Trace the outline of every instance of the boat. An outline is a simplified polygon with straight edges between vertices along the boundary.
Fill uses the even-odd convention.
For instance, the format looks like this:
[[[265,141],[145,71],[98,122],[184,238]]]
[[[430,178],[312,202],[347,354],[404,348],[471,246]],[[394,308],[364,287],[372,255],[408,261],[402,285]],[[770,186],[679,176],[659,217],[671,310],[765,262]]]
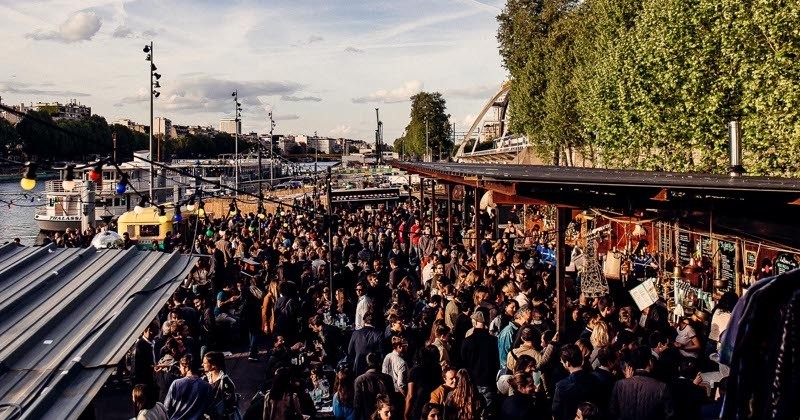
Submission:
[[[195,159],[175,160],[168,165],[184,174],[165,170],[158,167],[154,168],[153,203],[175,202],[195,194],[195,175],[211,182],[202,186],[203,196],[219,196],[231,194],[236,186],[240,190],[255,193],[258,189],[258,158],[251,156],[239,156],[239,182],[235,180],[235,165],[237,161],[233,156],[224,156],[213,159]],[[146,195],[150,190],[150,165],[147,150],[135,152],[133,161],[119,164],[119,171],[113,166],[105,165],[102,170],[102,180],[95,185],[95,223],[107,224],[115,220],[138,204],[139,197],[136,192]],[[62,232],[69,228],[80,229],[85,209],[83,199],[89,179],[89,174],[93,169],[92,165],[79,169],[74,169],[74,186],[67,179],[68,165],[57,168],[59,179],[46,181],[44,190],[45,204],[36,208],[34,218],[40,230]],[[128,178],[127,188],[120,194],[116,189],[122,174]],[[264,182],[269,179],[269,161],[264,159],[262,163]],[[279,161],[272,170],[276,179],[282,172],[282,165]]]

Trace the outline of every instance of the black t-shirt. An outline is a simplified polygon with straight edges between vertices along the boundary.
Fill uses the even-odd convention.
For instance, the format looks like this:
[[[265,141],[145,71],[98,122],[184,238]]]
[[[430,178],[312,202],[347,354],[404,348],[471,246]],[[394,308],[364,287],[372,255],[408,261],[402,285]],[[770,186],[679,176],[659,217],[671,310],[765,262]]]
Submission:
[[[419,418],[424,405],[429,402],[431,393],[443,383],[441,375],[441,369],[428,367],[416,366],[410,369],[408,382],[415,384],[415,394],[414,396],[415,402],[411,412],[412,414],[411,418]]]

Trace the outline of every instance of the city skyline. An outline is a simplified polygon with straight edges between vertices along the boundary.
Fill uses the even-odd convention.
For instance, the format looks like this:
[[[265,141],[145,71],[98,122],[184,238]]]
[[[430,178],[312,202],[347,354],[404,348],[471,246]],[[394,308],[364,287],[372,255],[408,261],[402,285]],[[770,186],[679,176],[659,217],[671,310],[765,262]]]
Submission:
[[[311,2],[197,2],[179,1],[162,4],[150,1],[49,0],[30,4],[0,2],[6,23],[1,31],[12,58],[0,78],[0,93],[5,104],[77,100],[91,106],[94,113],[104,116],[109,123],[124,118],[149,125],[147,61],[141,47],[154,41],[154,62],[163,76],[161,96],[155,100],[155,116],[170,118],[175,124],[216,126],[221,119],[233,117],[232,91],[238,89],[243,106],[242,131],[268,132],[267,107],[271,105],[278,126],[276,133],[311,134],[374,140],[375,108],[380,108],[385,140],[390,145],[409,121],[410,96],[420,91],[439,91],[444,95],[452,121],[463,131],[505,78],[497,48],[495,19],[504,1],[451,0],[434,2],[415,1]]]

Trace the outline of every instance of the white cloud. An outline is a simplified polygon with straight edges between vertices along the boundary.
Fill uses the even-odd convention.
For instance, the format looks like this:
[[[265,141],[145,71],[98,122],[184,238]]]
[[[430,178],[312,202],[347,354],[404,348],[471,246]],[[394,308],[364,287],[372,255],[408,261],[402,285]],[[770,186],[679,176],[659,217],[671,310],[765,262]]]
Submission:
[[[443,94],[446,100],[451,97],[455,97],[469,99],[482,99],[488,101],[493,95],[497,93],[500,87],[499,85],[478,85],[462,88],[444,89]]]
[[[336,127],[330,130],[329,129],[329,134],[334,135],[345,135],[351,133],[352,129],[352,127],[348,125],[341,124]]]
[[[283,101],[292,102],[318,102],[322,101],[322,99],[318,97],[312,96],[301,96],[284,95],[279,98]]]
[[[296,120],[300,119],[300,116],[296,114],[279,114],[274,116],[273,120],[278,121],[283,121]]]
[[[307,41],[308,44],[311,44],[316,42],[320,42],[324,40],[325,39],[321,36],[317,35],[311,35]]]
[[[26,34],[26,37],[35,40],[49,40],[68,43],[90,40],[98,32],[102,25],[102,19],[93,12],[79,12],[72,15],[60,25],[58,31],[48,31],[36,30],[35,32]]]
[[[353,98],[351,102],[358,103],[380,102],[385,103],[395,103],[408,101],[410,97],[422,91],[423,87],[423,82],[419,80],[411,80],[403,83],[403,86],[389,90],[384,89],[378,90],[366,96]]]
[[[363,53],[364,51],[365,50],[361,49],[355,47],[349,46],[345,48],[344,51],[348,53],[353,53],[357,54],[359,53]]]

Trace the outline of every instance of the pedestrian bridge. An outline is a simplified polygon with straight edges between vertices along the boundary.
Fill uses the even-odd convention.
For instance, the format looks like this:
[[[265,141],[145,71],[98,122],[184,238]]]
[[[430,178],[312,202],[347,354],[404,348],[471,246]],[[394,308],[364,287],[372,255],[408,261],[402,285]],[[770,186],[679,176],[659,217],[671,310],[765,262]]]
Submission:
[[[497,93],[487,101],[463,138],[455,156],[456,162],[471,163],[520,163],[530,146],[527,137],[509,132],[507,119],[508,115],[509,96],[511,83],[505,82]]]

